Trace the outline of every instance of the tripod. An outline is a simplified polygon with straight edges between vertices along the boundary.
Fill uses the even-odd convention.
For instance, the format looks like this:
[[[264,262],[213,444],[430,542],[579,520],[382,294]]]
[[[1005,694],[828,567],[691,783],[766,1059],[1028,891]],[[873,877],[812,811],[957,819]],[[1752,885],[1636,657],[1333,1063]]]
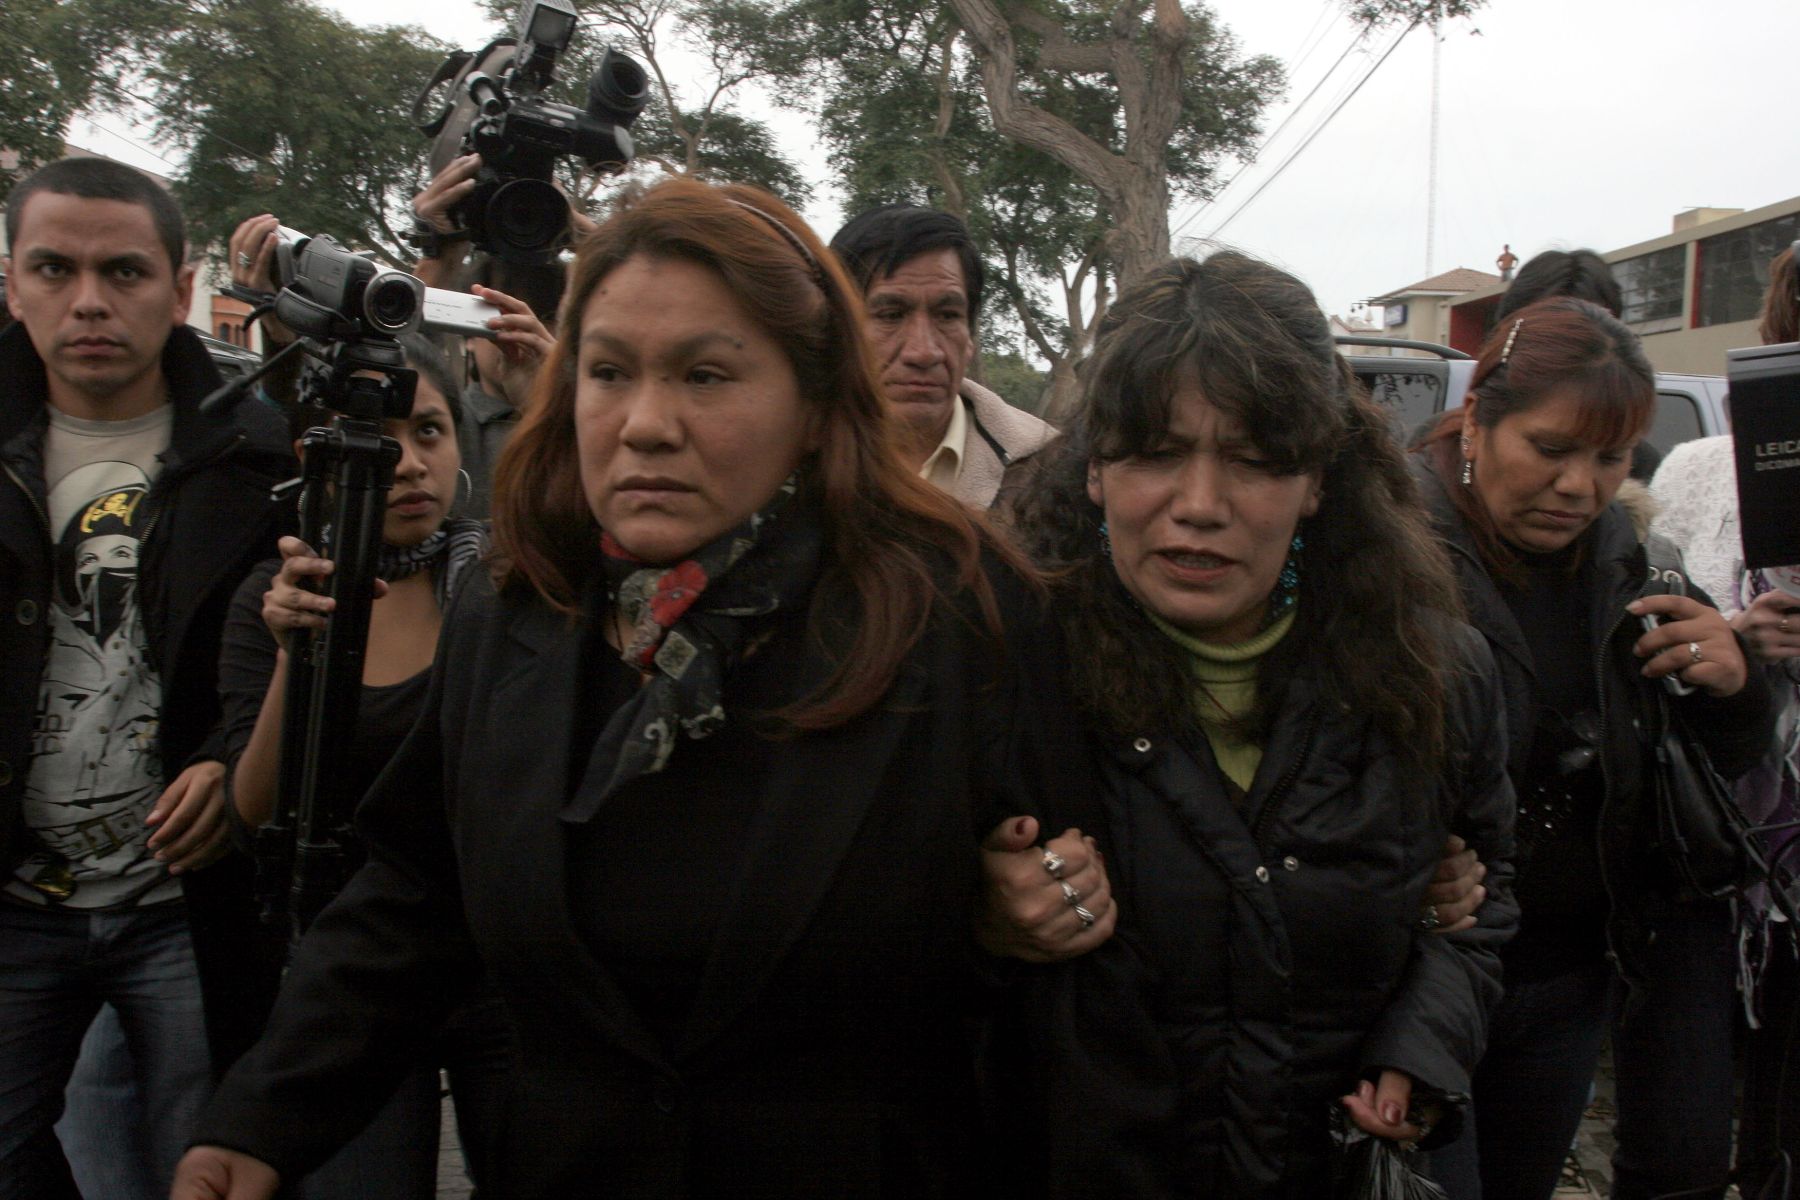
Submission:
[[[411,409],[417,374],[405,366],[398,343],[389,338],[367,338],[308,350],[315,359],[301,383],[301,400],[333,412],[330,424],[309,429],[302,438],[304,468],[299,481],[301,539],[335,565],[325,589],[335,604],[323,631],[298,630],[290,641],[277,808],[271,819],[256,832],[257,896],[266,923],[288,920],[291,948],[348,879],[350,821],[360,797],[345,786],[341,759],[355,734],[386,499],[400,455],[399,443],[382,433],[381,421],[406,418]]]

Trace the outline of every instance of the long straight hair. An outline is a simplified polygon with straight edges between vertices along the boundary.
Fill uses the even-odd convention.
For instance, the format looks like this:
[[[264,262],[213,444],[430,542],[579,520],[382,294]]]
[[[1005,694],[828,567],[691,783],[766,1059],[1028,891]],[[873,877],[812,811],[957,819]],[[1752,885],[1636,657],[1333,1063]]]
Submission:
[[[767,192],[743,185],[715,186],[678,176],[623,198],[613,215],[580,243],[558,325],[558,342],[537,383],[525,416],[497,464],[493,515],[498,580],[502,588],[529,588],[555,609],[575,613],[582,581],[597,559],[599,530],[582,488],[574,428],[578,347],[585,310],[600,282],[627,261],[640,256],[691,262],[714,272],[742,306],[784,350],[820,432],[820,447],[803,467],[817,483],[826,531],[826,569],[814,598],[846,583],[855,597],[856,612],[824,614],[815,602],[809,631],[816,643],[827,630],[848,635],[848,643],[821,692],[780,715],[795,729],[833,728],[870,709],[886,691],[940,596],[946,560],[954,589],[970,592],[996,645],[1002,633],[995,597],[980,562],[984,549],[1029,575],[1024,559],[1001,544],[985,521],[908,470],[895,451],[895,435],[864,335],[861,300],[834,259],[800,217]]]

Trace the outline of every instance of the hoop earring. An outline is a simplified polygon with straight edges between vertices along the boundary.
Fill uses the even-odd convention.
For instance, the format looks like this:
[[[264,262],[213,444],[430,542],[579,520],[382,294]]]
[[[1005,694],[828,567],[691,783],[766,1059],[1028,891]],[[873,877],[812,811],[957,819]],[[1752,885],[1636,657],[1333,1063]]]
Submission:
[[[473,497],[473,487],[472,478],[465,468],[458,467],[458,474],[460,486],[458,495],[452,507],[460,511]]]

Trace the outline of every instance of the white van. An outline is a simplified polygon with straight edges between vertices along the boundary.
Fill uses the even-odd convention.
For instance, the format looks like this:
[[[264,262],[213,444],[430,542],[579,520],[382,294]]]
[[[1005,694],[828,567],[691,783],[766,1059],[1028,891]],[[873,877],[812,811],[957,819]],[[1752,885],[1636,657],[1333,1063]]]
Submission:
[[[1339,347],[1401,348],[1435,355],[1429,358],[1368,354],[1345,354],[1355,373],[1370,389],[1372,396],[1392,412],[1398,436],[1409,440],[1441,412],[1460,407],[1475,368],[1475,359],[1463,352],[1433,343],[1357,335],[1338,335]],[[1680,442],[1727,432],[1726,400],[1727,382],[1723,375],[1657,374],[1656,412],[1646,440],[1663,455]]]

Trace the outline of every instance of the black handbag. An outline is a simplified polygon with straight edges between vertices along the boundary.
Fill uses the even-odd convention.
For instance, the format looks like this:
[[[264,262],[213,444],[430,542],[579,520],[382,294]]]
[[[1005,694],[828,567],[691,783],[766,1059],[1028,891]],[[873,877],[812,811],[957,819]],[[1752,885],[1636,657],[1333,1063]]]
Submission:
[[[1651,736],[1654,761],[1651,784],[1657,841],[1680,882],[1702,895],[1716,898],[1730,895],[1767,879],[1767,861],[1730,785],[1717,773],[1703,744],[1693,736],[1681,714],[1672,705],[1662,680],[1651,689],[1655,699]],[[1652,570],[1642,596],[1686,591],[1678,550],[1662,539],[1653,535],[1646,546]]]
[[[1652,785],[1658,842],[1681,882],[1704,896],[1724,897],[1766,879],[1766,861],[1731,788],[1714,769],[1707,751],[1689,732],[1679,714],[1675,713],[1661,688],[1656,689],[1657,727],[1652,730],[1655,767]]]

